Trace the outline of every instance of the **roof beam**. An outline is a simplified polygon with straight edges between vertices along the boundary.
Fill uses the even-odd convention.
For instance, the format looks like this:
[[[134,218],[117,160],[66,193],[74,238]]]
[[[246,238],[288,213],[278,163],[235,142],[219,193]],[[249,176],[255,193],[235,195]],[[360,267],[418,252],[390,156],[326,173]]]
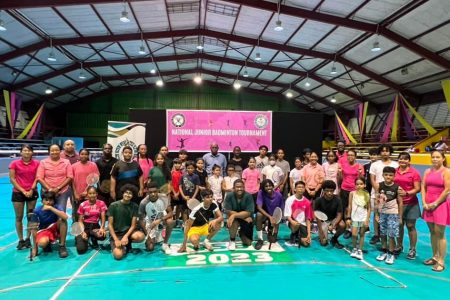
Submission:
[[[328,14],[320,13],[305,9],[284,5],[280,5],[280,14],[283,14],[296,17],[350,28],[362,31],[380,34],[413,52],[431,61],[447,70],[450,70],[450,61],[439,55],[425,48],[418,45],[398,34],[382,26],[365,22],[353,20]],[[278,11],[277,3],[257,0],[225,0],[228,2],[239,4],[255,8],[271,11]]]
[[[252,45],[256,46],[258,43],[257,39],[241,36],[205,29],[188,29],[186,30],[179,30],[155,32],[148,32],[143,34],[143,39],[159,39],[177,36],[178,37],[202,35],[224,40],[229,40],[240,43]],[[70,38],[52,39],[53,46],[61,46],[79,44],[85,44],[109,42],[115,42],[135,40],[141,40],[140,33],[128,34],[101,36],[78,37]],[[260,47],[303,55],[320,58],[327,60],[334,60],[335,56],[333,54],[286,45],[281,45],[273,42],[265,41],[259,41]],[[337,56],[336,61],[356,71],[397,91],[404,91],[401,86],[341,56]],[[6,61],[11,59],[49,46],[44,42],[40,42],[2,55],[0,55],[0,61]]]
[[[2,0],[0,3],[0,9],[18,9],[31,8],[44,7],[61,6],[80,5],[97,4],[112,3],[119,2],[123,2],[123,0],[20,0],[22,1],[14,0]]]

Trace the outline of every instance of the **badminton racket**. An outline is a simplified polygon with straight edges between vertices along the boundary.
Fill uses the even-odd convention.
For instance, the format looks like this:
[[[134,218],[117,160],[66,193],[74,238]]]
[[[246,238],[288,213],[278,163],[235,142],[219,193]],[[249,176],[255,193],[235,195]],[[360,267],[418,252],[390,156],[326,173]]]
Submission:
[[[323,231],[325,235],[327,235],[329,230],[328,230],[330,223],[330,221],[328,221],[328,218],[326,214],[321,211],[315,211],[314,214],[317,219],[321,221],[322,221],[322,231]]]
[[[100,185],[99,190],[103,193],[108,193],[109,195],[110,191],[110,183],[111,183],[109,179],[106,179],[102,181]]]
[[[274,186],[278,188],[281,183],[283,182],[284,178],[284,172],[281,170],[275,170],[272,174],[272,178],[271,178],[274,185]]]
[[[84,229],[84,224],[81,222],[74,222],[71,227],[70,234],[74,236],[78,236],[83,233],[85,228]]]
[[[36,244],[35,235],[37,232],[39,228],[40,220],[39,221],[39,216],[32,211],[34,210],[29,210],[29,211],[27,215],[27,230],[32,238],[33,242],[31,247],[30,248],[30,258],[29,256],[30,261],[33,261],[33,249],[35,248]]]
[[[277,233],[276,226],[271,226],[273,225],[269,224],[268,241],[269,239],[269,251],[271,248],[272,243],[276,243],[277,237]],[[275,224],[278,225],[280,222],[283,216],[283,213],[281,208],[280,207],[276,207],[272,215],[272,216],[275,220]]]
[[[161,238],[161,234],[160,233],[162,229],[163,225],[160,223],[159,225],[152,228],[151,226],[154,221],[158,220],[162,220],[167,214],[164,202],[162,201],[157,201],[151,204],[153,204],[153,205],[150,216],[147,216],[148,220],[147,225],[147,230],[148,234],[151,239],[156,239],[158,243]]]

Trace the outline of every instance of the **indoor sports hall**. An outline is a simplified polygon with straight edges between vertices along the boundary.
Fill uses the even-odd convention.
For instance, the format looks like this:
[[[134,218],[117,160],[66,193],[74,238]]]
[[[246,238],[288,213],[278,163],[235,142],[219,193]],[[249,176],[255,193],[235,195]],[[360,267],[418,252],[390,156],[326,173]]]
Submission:
[[[446,0],[24,0],[0,0],[0,262],[0,299],[45,299],[157,297],[162,299],[199,298],[215,299],[328,298],[343,297],[371,299],[448,299],[450,288],[449,232],[450,216],[450,6]]]

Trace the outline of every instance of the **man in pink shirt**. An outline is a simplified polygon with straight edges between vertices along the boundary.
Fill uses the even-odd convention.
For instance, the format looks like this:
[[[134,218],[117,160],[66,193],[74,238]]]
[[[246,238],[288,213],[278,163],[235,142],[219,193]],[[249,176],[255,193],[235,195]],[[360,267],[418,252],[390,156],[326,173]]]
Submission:
[[[63,151],[61,151],[60,156],[61,158],[69,160],[70,163],[73,164],[79,161],[80,159],[78,154],[75,150],[75,144],[73,140],[66,140],[64,143],[63,147]]]
[[[347,151],[345,151],[345,143],[342,141],[338,141],[337,144],[337,148],[336,155],[338,158],[339,163],[341,164],[347,161]]]

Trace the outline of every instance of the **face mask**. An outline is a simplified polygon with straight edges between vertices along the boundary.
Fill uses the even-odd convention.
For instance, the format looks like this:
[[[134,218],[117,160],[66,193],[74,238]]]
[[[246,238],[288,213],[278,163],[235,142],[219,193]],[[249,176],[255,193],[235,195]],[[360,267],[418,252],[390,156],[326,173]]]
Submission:
[[[277,163],[275,161],[271,160],[270,159],[269,163],[272,167],[273,166]]]

